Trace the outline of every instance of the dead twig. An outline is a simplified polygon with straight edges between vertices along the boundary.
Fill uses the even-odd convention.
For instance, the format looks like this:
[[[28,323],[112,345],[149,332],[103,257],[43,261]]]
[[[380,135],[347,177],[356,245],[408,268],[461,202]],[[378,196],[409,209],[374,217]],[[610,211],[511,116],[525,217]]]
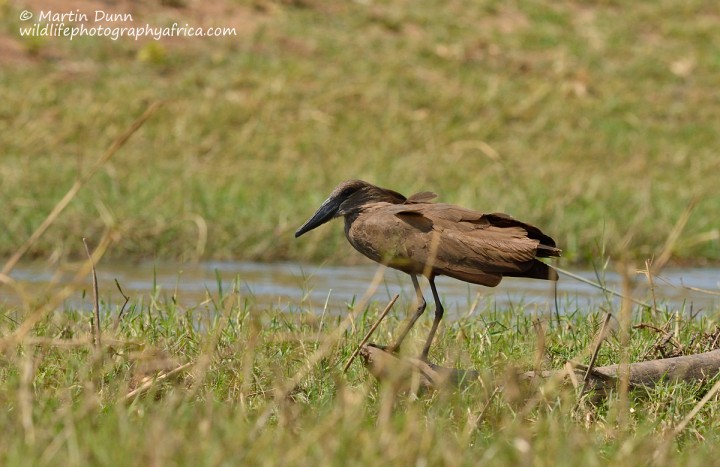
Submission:
[[[673,431],[671,436],[675,437],[680,434],[687,425],[692,419],[702,408],[720,389],[720,380],[718,380],[708,392],[696,405],[676,427]]]
[[[349,359],[342,370],[345,374],[351,364],[357,356],[362,348],[367,342],[379,325],[389,312],[392,308],[399,296],[397,293],[391,300],[368,332],[364,337]]]
[[[189,362],[179,367],[150,379],[146,381],[141,385],[128,393],[124,398],[125,402],[130,402],[140,395],[151,389],[156,382],[162,381],[172,377],[194,365],[196,362]]]
[[[715,396],[720,389],[720,381],[719,379],[705,395],[685,417],[665,438],[663,442],[659,443],[653,454],[653,464],[662,464],[667,455],[667,453],[671,446],[674,446],[673,440],[684,430],[689,423],[699,412],[709,400]]]
[[[113,332],[116,332],[121,320],[124,313],[126,307],[130,299],[130,297],[125,294],[122,289],[117,279],[114,279],[117,288],[125,300],[114,322],[113,327]]]
[[[603,291],[621,299],[625,299],[656,312],[656,311],[652,305],[632,297],[627,297],[621,293],[614,290],[609,289],[598,283],[553,265],[551,267],[559,273],[579,281],[597,288]]]
[[[90,260],[85,260],[70,283],[61,289],[46,301],[38,305],[36,309],[29,313],[16,329],[11,334],[0,339],[0,350],[5,349],[22,341],[38,322],[54,310],[59,304],[73,293],[90,271]],[[108,231],[104,234],[95,250],[92,252],[93,261],[97,262],[109,246],[112,241],[112,233]]]
[[[99,300],[98,286],[96,270],[86,239],[83,237],[83,242],[91,267],[93,291],[93,310],[94,314],[93,331],[93,339],[96,349],[101,349],[101,328],[100,323]]]
[[[691,214],[698,202],[698,198],[696,195],[688,204],[681,214],[667,238],[665,243],[657,260],[654,262],[652,270],[648,271],[649,274],[657,275],[669,260],[676,244],[689,219]]]
[[[546,351],[546,335],[545,330],[540,319],[534,318],[532,322],[535,332],[537,336],[537,342],[535,352],[534,368],[538,372],[541,368],[542,364]]]
[[[70,349],[93,346],[93,340],[88,338],[72,339],[64,339],[45,337],[26,337],[23,341],[23,345],[55,348],[59,349],[63,348]],[[135,342],[110,339],[104,339],[106,345],[117,347],[136,347],[141,345]]]
[[[495,386],[493,391],[488,398],[482,409],[480,411],[476,416],[469,416],[469,418],[464,431],[464,437],[468,438],[472,432],[478,427],[484,418],[494,399],[496,395],[500,393],[501,389],[501,386]]]
[[[591,375],[593,375],[594,366],[602,344],[604,341],[609,323],[612,317],[612,313],[608,312],[605,315],[602,326],[596,338],[592,355],[589,363],[586,369],[583,379],[583,384],[576,403],[576,409],[582,398],[586,393],[590,380]],[[572,378],[574,374],[571,367],[567,374]]]
[[[612,313],[607,312],[604,319],[600,332],[597,338],[593,352],[585,374],[583,379],[586,383],[590,375],[594,366],[602,344],[604,341],[608,325],[612,317]]]
[[[664,347],[666,343],[670,342],[674,348],[678,349],[682,355],[683,351],[683,346],[676,337],[665,329],[646,323],[641,323],[633,326],[633,329],[649,329],[654,331],[662,336],[657,339],[652,349],[659,351],[663,357],[667,356],[664,350]],[[672,321],[668,321],[665,326],[666,329]]]
[[[645,270],[641,271],[646,275],[651,293],[652,301],[653,306],[652,311],[653,316],[657,315],[655,311],[657,308],[657,302],[653,277],[655,270],[653,267],[653,263],[652,259],[647,259],[645,262]]]
[[[683,284],[680,286],[685,289],[693,291],[710,295],[719,296],[720,296],[720,292],[716,291],[713,291],[705,289],[695,287],[687,286]]]

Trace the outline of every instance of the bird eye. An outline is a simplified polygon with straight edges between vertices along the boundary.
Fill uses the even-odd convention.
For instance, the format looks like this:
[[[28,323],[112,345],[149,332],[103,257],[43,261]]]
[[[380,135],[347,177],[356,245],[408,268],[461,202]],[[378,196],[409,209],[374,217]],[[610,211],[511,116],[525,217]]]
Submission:
[[[349,197],[357,191],[359,191],[357,187],[350,186],[343,189],[340,195],[343,198],[347,198]]]

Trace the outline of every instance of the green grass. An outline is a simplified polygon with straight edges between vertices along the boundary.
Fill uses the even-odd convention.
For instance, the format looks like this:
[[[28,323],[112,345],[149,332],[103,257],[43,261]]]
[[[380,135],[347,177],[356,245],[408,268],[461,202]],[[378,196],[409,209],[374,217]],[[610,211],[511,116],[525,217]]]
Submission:
[[[433,189],[443,200],[486,211],[504,211],[538,225],[557,239],[568,261],[587,261],[607,254],[640,259],[658,255],[687,206],[696,202],[683,233],[672,246],[673,258],[697,263],[720,260],[720,197],[717,193],[719,100],[718,9],[714,2],[669,0],[646,3],[544,1],[515,5],[504,2],[330,2],[307,0],[295,2],[232,2],[229,16],[214,18],[218,24],[240,18],[244,28],[236,39],[143,42],[86,39],[69,42],[49,38],[22,43],[28,59],[0,66],[0,256],[9,256],[28,238],[68,189],[153,100],[166,103],[96,175],[27,255],[57,261],[83,256],[82,236],[95,246],[106,227],[116,231],[107,258],[302,260],[355,261],[338,225],[319,230],[306,240],[294,242],[292,234],[341,179],[360,178],[407,193]],[[653,462],[659,465],[710,465],[717,459],[718,406],[716,395],[675,439],[668,436],[715,382],[662,384],[654,389],[576,405],[575,392],[550,385],[517,387],[511,374],[535,367],[538,335],[529,309],[479,309],[471,319],[444,323],[430,358],[448,365],[483,370],[484,380],[459,391],[410,395],[376,383],[358,361],[345,376],[340,369],[378,312],[374,303],[338,341],[331,340],[341,318],[319,318],[302,302],[292,315],[260,307],[233,292],[186,309],[156,296],[135,300],[115,331],[116,305],[105,305],[102,359],[88,342],[89,313],[61,310],[43,319],[19,342],[9,338],[27,316],[9,305],[0,305],[1,465],[480,465],[634,465]],[[563,304],[564,321],[558,328],[548,315],[538,317],[547,328],[541,367],[558,370],[569,357],[588,362],[586,351],[602,320],[601,306],[585,311]],[[602,346],[598,364],[658,357],[653,331],[632,329],[627,348],[615,333]],[[692,352],[707,350],[702,334],[716,332],[718,310],[709,310],[699,319],[684,318],[679,340]],[[0,39],[16,41],[19,8],[0,2]],[[188,363],[192,366],[127,402],[126,395],[158,374]],[[410,304],[401,302],[373,339],[387,343]],[[166,22],[164,15],[192,15],[181,7],[160,7],[135,21]],[[669,316],[654,318],[637,309],[633,322],[663,323]],[[429,326],[426,318],[411,337],[416,347]],[[294,377],[300,383],[284,395]],[[497,384],[505,390],[491,398]]]
[[[715,462],[719,431],[716,394],[676,439],[668,437],[716,380],[677,384],[663,383],[654,389],[633,391],[626,402],[616,393],[594,403],[587,397],[577,408],[574,390],[551,383],[519,387],[511,374],[534,368],[539,336],[532,322],[538,318],[547,330],[541,368],[559,369],[569,357],[587,363],[587,349],[603,319],[601,312],[574,313],[568,308],[559,328],[549,316],[535,316],[522,306],[512,310],[478,309],[472,317],[443,325],[430,358],[446,365],[483,370],[484,379],[460,390],[413,395],[394,391],[390,385],[379,385],[357,360],[345,376],[340,368],[377,316],[379,304],[372,304],[337,341],[332,340],[343,316],[320,318],[298,303],[298,313],[286,314],[256,306],[233,290],[224,296],[210,295],[205,303],[186,309],[155,296],[133,300],[115,332],[112,328],[119,306],[105,304],[103,357],[99,360],[88,341],[90,313],[67,310],[47,317],[19,344],[7,340],[23,313],[6,306],[0,326],[4,351],[0,365],[0,401],[5,408],[0,417],[3,440],[0,461],[3,465],[409,465],[513,465],[521,462],[536,465],[638,465],[652,462],[656,465],[701,465]],[[615,363],[625,349],[633,361],[657,357],[655,331],[631,330],[629,348],[623,349],[617,333],[612,333],[599,354],[598,365]],[[683,316],[679,339],[692,353],[708,350],[717,326],[717,309],[695,319]],[[194,365],[165,381],[156,381],[148,391],[126,402],[125,395],[148,379],[188,362]],[[387,342],[410,304],[400,302],[372,339],[377,342]],[[410,335],[407,352],[416,352],[430,324],[426,317]],[[633,322],[663,323],[673,315],[652,317],[645,311],[635,309]],[[280,396],[299,373],[304,375],[286,397]],[[328,341],[328,351],[314,358]],[[491,397],[497,384],[504,389]]]
[[[119,233],[109,255],[116,258],[213,258],[353,261],[338,225],[315,231],[311,240],[295,243],[291,235],[340,180],[357,177],[407,193],[433,189],[446,201],[485,211],[505,211],[540,226],[556,238],[570,261],[588,261],[605,245],[609,254],[643,259],[658,253],[689,202],[697,201],[680,241],[673,246],[673,258],[698,262],[720,260],[720,203],[714,175],[718,170],[720,98],[717,92],[719,11],[715,2],[666,0],[649,3],[581,2],[514,4],[491,0],[469,6],[466,2],[346,3],[315,1],[232,4],[243,25],[237,38],[142,43],[87,38],[71,42],[50,38],[33,46],[33,59],[0,68],[0,219],[0,256],[15,251],[73,183],[152,100],[166,100],[166,104],[83,190],[30,253],[31,257],[76,257],[83,252],[80,237],[97,238],[108,224]],[[18,10],[4,4],[0,26],[16,40]],[[182,17],[191,11],[157,7],[158,12],[135,20],[155,21],[168,11]],[[222,26],[234,17],[214,19]]]

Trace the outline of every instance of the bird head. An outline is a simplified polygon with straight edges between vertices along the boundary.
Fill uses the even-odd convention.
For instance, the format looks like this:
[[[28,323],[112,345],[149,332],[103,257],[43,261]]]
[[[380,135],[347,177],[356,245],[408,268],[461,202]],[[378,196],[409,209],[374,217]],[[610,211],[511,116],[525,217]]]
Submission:
[[[404,196],[394,191],[378,187],[362,180],[350,180],[340,183],[316,211],[295,233],[296,238],[336,217],[344,216],[353,213],[366,204],[376,202],[402,203],[406,200]]]

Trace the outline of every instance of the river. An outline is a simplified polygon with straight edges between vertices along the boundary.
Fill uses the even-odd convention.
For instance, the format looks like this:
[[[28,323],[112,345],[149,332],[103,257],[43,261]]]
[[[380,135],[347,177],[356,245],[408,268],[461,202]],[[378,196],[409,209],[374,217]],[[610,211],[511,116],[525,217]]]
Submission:
[[[107,307],[124,302],[115,284],[115,279],[132,300],[156,294],[163,299],[174,299],[183,307],[194,307],[211,297],[237,290],[242,298],[258,305],[289,312],[309,309],[318,312],[341,313],[365,294],[378,271],[377,265],[336,266],[289,263],[219,262],[188,263],[117,262],[97,265],[101,298]],[[467,284],[447,277],[438,277],[436,283],[450,319],[468,314],[472,308],[512,309],[517,307],[540,312],[554,309],[555,297],[553,284],[546,281],[514,278],[505,278],[497,288],[489,288]],[[695,313],[720,308],[720,269],[714,268],[665,269],[654,279],[655,297],[661,308]],[[571,277],[562,276],[557,285],[557,297],[561,311],[573,312],[617,305],[618,300],[595,287]],[[54,267],[41,263],[23,263],[14,269],[11,275],[32,297],[71,281],[75,271],[73,266]],[[370,299],[385,304],[394,293],[400,293],[404,304],[415,298],[408,275],[385,268],[382,280]],[[573,274],[594,282],[602,282],[610,289],[621,292],[621,277],[612,270],[600,275],[590,270],[571,270]],[[90,278],[88,277],[63,305],[67,308],[79,307],[86,308],[90,305]],[[653,300],[645,275],[639,273],[635,278],[634,298],[649,303]],[[0,302],[13,306],[20,303],[17,293],[6,285],[0,285]],[[425,296],[431,302],[428,284],[423,280]]]

